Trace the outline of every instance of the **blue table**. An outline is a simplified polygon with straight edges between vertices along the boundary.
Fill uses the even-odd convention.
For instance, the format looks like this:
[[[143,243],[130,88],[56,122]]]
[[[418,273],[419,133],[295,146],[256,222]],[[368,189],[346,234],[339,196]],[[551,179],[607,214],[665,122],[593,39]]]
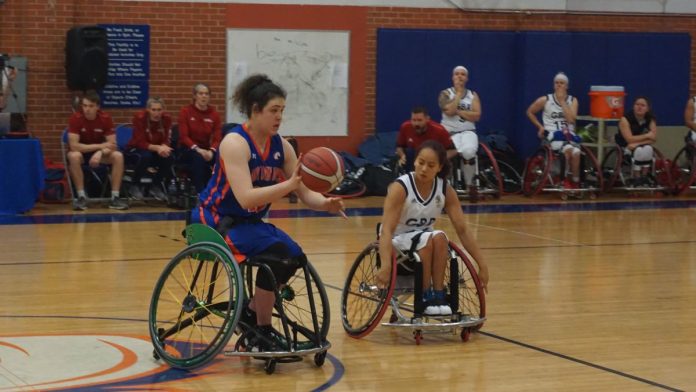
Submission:
[[[30,210],[34,205],[44,187],[45,174],[42,150],[40,143],[37,139],[0,139],[0,214],[19,214]]]

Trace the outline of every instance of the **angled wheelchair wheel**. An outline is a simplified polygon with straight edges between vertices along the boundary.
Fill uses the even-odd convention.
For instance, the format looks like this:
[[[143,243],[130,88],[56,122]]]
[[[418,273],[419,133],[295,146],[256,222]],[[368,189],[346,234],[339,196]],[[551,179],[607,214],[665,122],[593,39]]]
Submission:
[[[518,171],[513,166],[506,162],[498,160],[498,165],[500,172],[503,189],[503,195],[507,195],[520,193],[522,190],[522,177]]]
[[[327,197],[352,198],[356,198],[361,196],[366,193],[367,188],[365,184],[358,179],[346,177],[336,188],[323,194]]]
[[[672,178],[675,184],[675,193],[680,194],[687,190],[691,185],[696,183],[696,147],[688,145],[680,149],[678,153],[675,156],[672,168]]]
[[[349,272],[342,292],[341,305],[341,314],[343,326],[348,335],[355,338],[360,338],[369,334],[380,322],[389,305],[394,289],[396,277],[396,268],[394,259],[390,260],[392,264],[392,275],[387,288],[381,289],[377,286],[376,275],[381,265],[379,254],[379,247],[377,242],[372,242],[357,257]]]
[[[538,149],[528,160],[523,175],[523,183],[522,190],[524,195],[530,197],[541,192],[548,180],[548,176],[551,162],[551,152],[550,148],[543,146]]]
[[[239,268],[227,250],[218,244],[203,242],[188,246],[168,263],[157,282],[151,299],[149,315],[149,330],[156,358],[160,358],[175,368],[190,369],[204,365],[214,358],[229,341],[240,315],[243,292],[243,284]]]
[[[279,290],[280,298],[276,305],[281,304],[283,313],[287,320],[288,330],[286,335],[291,337],[296,349],[306,349],[323,344],[326,340],[330,323],[330,310],[328,298],[323,284],[318,274],[311,264],[307,263],[305,267],[299,268],[289,280],[286,285]],[[283,318],[277,307],[273,315],[273,326],[278,331],[285,332]]]
[[[465,253],[455,244],[450,241],[449,246],[457,258],[457,271],[458,277],[452,277],[452,268],[445,269],[445,281],[448,287],[448,291],[451,295],[453,286],[457,285],[458,307],[458,311],[463,318],[467,318],[473,320],[485,318],[486,313],[485,294],[476,269],[471,261]],[[483,322],[472,328],[475,330],[481,329]]]
[[[500,198],[503,192],[503,185],[501,173],[498,163],[490,149],[484,144],[480,142],[478,152],[478,158],[479,178],[483,180],[483,192],[479,190],[479,193],[485,193],[487,192],[491,194],[496,198]]]
[[[604,181],[600,164],[594,154],[585,146],[581,146],[581,181],[584,187],[596,189],[601,192],[604,188]]]
[[[668,195],[674,193],[675,185],[673,177],[672,179],[671,163],[667,161],[661,151],[654,147],[654,156],[655,160],[654,171],[654,176],[656,181],[659,186],[663,188],[662,192]]]
[[[622,167],[624,156],[623,152],[620,147],[614,147],[607,152],[601,163],[601,168],[603,179],[604,191],[608,191],[617,186],[624,186],[623,182]]]

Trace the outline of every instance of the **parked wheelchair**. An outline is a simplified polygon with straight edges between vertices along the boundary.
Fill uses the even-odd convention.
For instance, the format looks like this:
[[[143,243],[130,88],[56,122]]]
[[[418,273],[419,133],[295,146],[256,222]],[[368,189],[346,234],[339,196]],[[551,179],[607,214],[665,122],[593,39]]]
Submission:
[[[416,344],[421,344],[424,331],[446,333],[459,333],[461,339],[466,342],[470,339],[471,333],[480,329],[486,320],[485,295],[477,271],[466,254],[454,242],[449,241],[449,266],[445,273],[445,296],[452,312],[448,315],[428,316],[424,312],[422,285],[422,266],[418,259],[417,252],[401,251],[396,249],[392,259],[388,261],[381,261],[379,253],[379,245],[376,241],[367,245],[358,256],[351,267],[342,291],[341,304],[341,314],[343,326],[348,335],[354,338],[361,338],[368,335],[379,325],[412,331]],[[386,288],[378,288],[376,276],[383,262],[392,262],[392,276]],[[389,321],[383,321],[387,309],[392,309]]]
[[[475,158],[473,158],[473,162],[467,163],[459,154],[452,159],[453,167],[449,182],[455,190],[460,198],[468,198],[470,202],[474,203],[487,197],[496,199],[500,198],[504,191],[503,184],[503,177],[497,161],[494,155],[485,143],[479,143],[479,147]],[[475,174],[472,180],[472,184],[467,184],[464,177],[463,168],[464,164],[473,164],[475,167]]]
[[[559,150],[553,150],[548,142],[544,141],[541,145],[527,161],[523,174],[523,195],[530,197],[545,192],[560,194],[562,201],[571,198],[581,198],[588,197],[593,200],[602,192],[604,179],[598,162],[591,150],[580,144],[572,143],[580,149],[580,180],[578,188],[564,188],[564,182],[567,162],[564,154]]]
[[[249,357],[262,360],[267,374],[273,374],[277,363],[296,362],[312,354],[316,366],[321,367],[331,346],[327,340],[330,318],[329,302],[324,287],[317,273],[310,263],[299,265],[295,273],[286,284],[276,288],[272,327],[276,332],[275,341],[259,332],[254,325],[240,320],[242,310],[254,294],[253,276],[258,269],[263,268],[273,277],[271,270],[262,255],[237,262],[220,234],[206,225],[192,224],[185,229],[188,246],[168,263],[157,282],[151,300],[149,314],[149,330],[154,349],[154,359],[161,359],[172,367],[183,369],[193,369],[209,363],[224,349],[225,356]],[[258,347],[276,347],[272,352]],[[236,336],[234,343],[227,346],[232,336]]]
[[[671,163],[666,159],[660,150],[653,146],[653,158],[647,162],[636,162],[629,150],[616,145],[608,151],[603,160],[601,166],[602,173],[605,179],[604,189],[607,191],[618,190],[631,193],[656,192],[666,195],[673,194],[675,187],[672,175]],[[646,173],[642,173],[644,167],[648,169]]]

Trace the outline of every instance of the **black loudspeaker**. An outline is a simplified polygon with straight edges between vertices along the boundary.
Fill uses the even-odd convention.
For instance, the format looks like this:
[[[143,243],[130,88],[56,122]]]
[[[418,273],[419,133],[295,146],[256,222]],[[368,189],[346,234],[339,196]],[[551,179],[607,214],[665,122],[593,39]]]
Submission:
[[[87,90],[91,89],[100,90],[106,85],[108,77],[108,39],[106,29],[98,26],[82,26],[70,29],[67,33],[65,52],[66,56],[65,63],[67,87],[72,90]]]

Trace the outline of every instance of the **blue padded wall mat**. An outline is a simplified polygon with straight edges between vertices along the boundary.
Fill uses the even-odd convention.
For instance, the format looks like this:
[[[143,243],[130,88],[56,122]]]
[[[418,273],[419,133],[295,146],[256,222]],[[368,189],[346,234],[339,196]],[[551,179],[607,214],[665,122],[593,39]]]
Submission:
[[[683,108],[689,94],[691,43],[689,34],[683,33],[533,32],[445,30],[379,29],[377,33],[376,130],[382,132],[398,130],[399,125],[410,117],[410,109],[415,105],[426,105],[434,121],[441,120],[436,98],[441,90],[451,85],[451,71],[455,65],[464,65],[471,71],[468,87],[477,92],[482,100],[482,118],[478,125],[479,134],[485,134],[494,131],[508,136],[521,158],[528,156],[538,145],[534,129],[524,113],[535,98],[553,91],[552,77],[559,71],[565,71],[570,79],[570,93],[579,99],[579,115],[589,114],[589,98],[587,94],[591,85],[623,85],[626,91],[626,109],[630,110],[632,100],[639,95],[647,95],[651,100],[659,125],[683,125]]]

